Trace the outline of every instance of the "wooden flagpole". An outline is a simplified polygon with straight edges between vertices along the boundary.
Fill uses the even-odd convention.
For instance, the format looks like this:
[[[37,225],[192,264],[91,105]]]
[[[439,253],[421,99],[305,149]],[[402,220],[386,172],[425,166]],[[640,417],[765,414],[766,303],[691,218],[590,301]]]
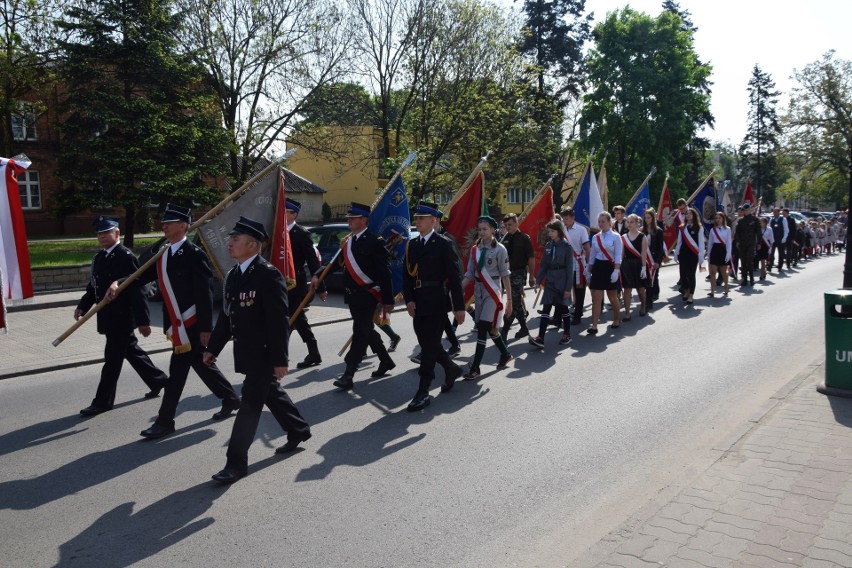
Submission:
[[[629,209],[636,199],[644,186],[656,172],[657,170],[656,166],[652,166],[652,167],[649,173],[640,185],[629,201],[625,207],[625,209]],[[650,187],[649,189],[649,199],[650,197]]]
[[[485,156],[482,157],[480,161],[465,181],[456,192],[454,195],[444,208],[444,212],[445,216],[448,216],[453,205],[463,196],[465,192],[474,181],[478,173],[482,168],[493,150],[488,150]]]
[[[297,151],[295,147],[285,153],[281,158],[274,160],[262,170],[244,183],[240,188],[233,192],[189,227],[187,233],[196,229],[208,220],[219,214],[224,208],[251,188],[254,184],[280,165]],[[94,315],[110,302],[105,297],[56,339],[51,343],[55,347],[59,345]],[[140,276],[162,256],[168,247],[166,242],[158,252],[135,272],[129,276],[118,286],[115,295],[119,294]]]
[[[552,180],[557,175],[553,173],[537,192],[532,200],[518,217],[518,223],[522,222],[525,218],[530,212],[536,206],[543,196],[545,192],[551,185]]]
[[[714,166],[710,173],[687,200],[687,204],[691,203],[715,174],[716,167]]]

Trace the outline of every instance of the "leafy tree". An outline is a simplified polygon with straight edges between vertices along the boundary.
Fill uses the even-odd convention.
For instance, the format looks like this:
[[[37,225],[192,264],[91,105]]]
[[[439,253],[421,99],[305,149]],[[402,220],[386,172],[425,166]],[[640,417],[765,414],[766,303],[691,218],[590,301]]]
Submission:
[[[852,92],[852,61],[834,58],[834,51],[829,51],[819,60],[794,73],[798,85],[793,89],[788,112],[784,119],[786,128],[785,147],[794,164],[798,179],[802,181],[801,192],[816,203],[833,203],[838,210],[849,206],[849,197],[852,193]]]
[[[781,131],[776,109],[779,93],[775,88],[775,84],[770,75],[755,65],[748,85],[749,101],[748,122],[745,136],[740,147],[742,158],[742,167],[745,175],[754,179],[757,196],[763,198],[764,203],[770,204],[775,202],[775,190],[781,181],[782,174],[778,164],[779,138]]]
[[[374,125],[375,109],[373,100],[363,85],[347,82],[339,82],[321,86],[314,91],[306,98],[301,111],[303,119],[299,127],[303,128],[321,126],[341,126]]]
[[[611,204],[628,199],[653,165],[672,174],[672,180],[683,180],[691,167],[683,159],[685,152],[694,152],[701,160],[707,145],[695,136],[700,128],[713,123],[708,85],[711,66],[700,62],[695,51],[692,32],[685,27],[680,15],[665,10],[655,18],[627,7],[611,14],[594,29],[595,44],[588,58],[590,90],[583,98],[581,129],[585,136],[581,145],[584,153],[593,148],[609,153],[607,161]],[[674,197],[687,194],[688,189],[670,181]]]
[[[198,71],[187,58],[177,54],[177,31],[181,23],[166,0],[93,0],[88,3],[68,10],[59,25],[72,35],[58,44],[62,50],[61,71],[65,95],[61,105],[63,142],[57,175],[67,183],[62,207],[67,211],[99,206],[123,206],[126,212],[125,242],[132,246],[136,216],[154,201],[164,206],[166,200],[188,204],[194,202],[210,203],[218,192],[203,182],[202,176],[218,174],[225,151],[220,120],[209,92],[203,89]]]
[[[213,88],[229,142],[229,176],[236,185],[251,177],[258,162],[276,153],[299,121],[306,100],[325,85],[339,81],[349,69],[348,64],[352,32],[351,22],[334,0],[174,0],[187,17],[180,38],[189,53],[204,71],[205,78]]]

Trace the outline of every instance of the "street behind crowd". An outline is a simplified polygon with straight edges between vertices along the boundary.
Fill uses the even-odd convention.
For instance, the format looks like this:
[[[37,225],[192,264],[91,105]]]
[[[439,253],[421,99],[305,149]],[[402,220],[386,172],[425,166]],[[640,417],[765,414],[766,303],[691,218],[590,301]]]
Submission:
[[[654,312],[605,331],[594,338],[578,332],[568,348],[559,348],[556,333],[548,336],[543,354],[522,341],[509,344],[516,359],[506,371],[495,371],[496,353],[487,353],[480,381],[458,383],[451,393],[439,394],[435,381],[433,404],[420,414],[404,412],[417,381],[415,365],[406,359],[416,343],[407,314],[395,313],[391,323],[404,339],[394,356],[397,366],[388,378],[369,379],[375,361],[356,374],[354,392],[337,392],[330,383],[344,368],[336,352],[349,336],[349,321],[317,327],[324,361],[322,366],[290,373],[283,381],[315,434],[300,451],[283,458],[272,453],[284,438],[272,418],[265,414],[250,454],[249,476],[234,486],[218,486],[208,479],[222,466],[231,424],[209,420],[220,404],[191,373],[179,411],[175,436],[148,442],[138,435],[154,418],[159,401],[143,401],[144,386],[130,368],[123,371],[114,410],[88,420],[76,413],[89,402],[97,383],[97,364],[0,380],[0,551],[5,566],[474,566],[653,565],[641,555],[652,547],[646,527],[685,491],[699,484],[767,420],[804,421],[811,411],[824,430],[850,423],[844,402],[810,394],[824,350],[823,291],[840,285],[843,258],[838,255],[813,261],[747,289],[734,289],[729,298],[704,298],[702,277],[694,306],[685,306],[672,288],[678,271],[663,269],[661,301]],[[685,543],[659,537],[669,566],[730,565],[711,549],[710,560],[679,556],[700,533],[687,528]],[[40,349],[44,361],[53,358],[52,334],[27,329],[26,312],[15,312],[12,333]],[[100,338],[69,337],[65,349],[102,347]],[[462,362],[474,352],[469,320],[462,327]],[[219,362],[231,382],[238,383],[227,348]],[[834,453],[838,472],[849,472],[848,448]],[[306,348],[293,337],[290,361],[302,360]],[[647,545],[638,552],[625,547],[640,536]],[[165,369],[168,353],[153,354],[154,362]]]

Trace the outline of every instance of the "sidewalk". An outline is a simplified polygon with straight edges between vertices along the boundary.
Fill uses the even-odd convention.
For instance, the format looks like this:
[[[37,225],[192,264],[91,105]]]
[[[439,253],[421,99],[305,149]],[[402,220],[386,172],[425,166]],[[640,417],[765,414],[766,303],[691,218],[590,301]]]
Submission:
[[[9,333],[5,335],[0,332],[0,379],[59,370],[66,368],[103,362],[104,338],[97,333],[94,318],[86,323],[56,348],[50,344],[72,325],[74,308],[83,294],[81,290],[39,295],[35,296],[31,303],[12,307],[8,310]],[[342,294],[330,294],[324,303],[315,298],[307,313],[313,327],[349,320],[349,312],[344,304]],[[138,334],[140,344],[149,354],[167,351],[170,347],[162,331],[162,308],[160,302],[149,302],[152,332],[147,339]],[[213,310],[218,314],[218,307]]]
[[[815,387],[824,377],[824,364],[810,366],[771,399],[745,429],[743,435],[723,451],[721,457],[672,497],[652,504],[592,548],[586,556],[586,560],[571,565],[626,568],[662,566],[681,567],[852,567],[852,399],[829,397],[817,393]]]

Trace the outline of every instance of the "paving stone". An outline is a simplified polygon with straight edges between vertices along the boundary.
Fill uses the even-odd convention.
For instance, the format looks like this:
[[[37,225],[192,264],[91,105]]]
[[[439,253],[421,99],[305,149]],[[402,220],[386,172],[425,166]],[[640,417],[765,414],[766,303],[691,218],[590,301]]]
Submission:
[[[757,530],[753,529],[744,528],[725,522],[719,522],[712,519],[703,526],[704,530],[717,532],[730,537],[750,541],[754,536]]]
[[[659,565],[674,565],[670,563],[671,559],[675,556],[684,544],[666,541],[661,539],[657,539],[652,546],[645,550],[641,557],[644,560],[656,563]]]
[[[666,529],[676,533],[679,533],[687,535],[695,535],[699,529],[699,527],[695,525],[690,525],[674,519],[656,517],[647,524]]]
[[[651,535],[635,534],[631,534],[628,538],[628,540],[618,546],[617,551],[620,554],[636,556],[641,558],[645,550],[653,546],[658,539],[657,537]]]
[[[820,548],[815,546],[808,552],[808,557],[818,560],[825,560],[833,563],[838,567],[852,567],[852,556],[843,553],[837,550],[832,549]]]
[[[639,530],[641,534],[650,535],[669,542],[677,543],[682,545],[686,543],[692,535],[680,532],[675,532],[666,528],[649,524],[647,524]]]
[[[722,558],[726,558],[732,560],[736,560],[747,548],[749,544],[749,541],[738,538],[733,538],[727,535],[722,534],[720,537],[721,538],[720,543],[715,546],[713,550],[714,555]]]
[[[831,550],[835,550],[851,558],[852,558],[852,545],[848,541],[844,541],[825,538],[824,536],[820,535],[813,540],[813,546],[817,548]],[[852,566],[852,564],[847,564],[848,566]]]
[[[619,568],[644,568],[659,567],[659,564],[642,560],[634,556],[623,555],[616,553],[609,557],[606,562],[608,562],[603,566],[609,566]]]
[[[678,563],[679,567],[681,560],[693,561],[702,566],[713,568],[728,568],[732,565],[732,560],[725,558],[713,556],[712,554],[703,550],[696,550],[687,546],[680,549],[677,555]]]

